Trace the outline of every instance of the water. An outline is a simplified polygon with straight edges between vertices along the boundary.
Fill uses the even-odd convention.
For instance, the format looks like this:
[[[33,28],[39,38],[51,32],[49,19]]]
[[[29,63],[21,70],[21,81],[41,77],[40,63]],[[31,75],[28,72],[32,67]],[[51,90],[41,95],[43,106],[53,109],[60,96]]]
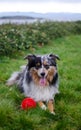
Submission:
[[[11,23],[14,24],[12,23],[16,24],[20,24],[33,23],[38,21],[38,20],[39,19],[0,19],[0,25],[3,24]],[[41,21],[43,20],[39,20],[40,21]]]

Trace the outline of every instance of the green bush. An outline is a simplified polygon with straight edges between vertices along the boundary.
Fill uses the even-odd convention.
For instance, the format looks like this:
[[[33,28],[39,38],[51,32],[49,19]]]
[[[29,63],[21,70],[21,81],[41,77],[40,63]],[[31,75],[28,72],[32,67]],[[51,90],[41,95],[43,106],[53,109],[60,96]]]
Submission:
[[[59,37],[61,37],[72,34],[80,34],[81,32],[81,21],[71,22],[51,22],[47,21],[42,23],[38,22],[31,24],[20,25],[12,24],[6,24],[0,25],[0,55],[6,55],[10,56],[20,51],[28,49],[31,47],[34,48],[36,46],[42,44],[40,45],[48,44],[50,41]]]

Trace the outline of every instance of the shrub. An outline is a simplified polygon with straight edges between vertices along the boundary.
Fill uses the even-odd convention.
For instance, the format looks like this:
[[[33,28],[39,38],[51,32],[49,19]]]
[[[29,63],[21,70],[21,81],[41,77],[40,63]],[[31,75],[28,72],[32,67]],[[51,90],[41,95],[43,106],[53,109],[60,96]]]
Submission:
[[[45,45],[43,44],[48,44],[49,41],[59,37],[61,37],[72,34],[80,34],[81,32],[81,23],[80,21],[74,22],[52,22],[46,21],[42,23],[38,22],[31,24],[20,25],[12,24],[6,24],[0,25],[0,55],[7,55],[11,56],[11,55],[23,50],[25,50],[31,47],[34,47],[40,44]]]

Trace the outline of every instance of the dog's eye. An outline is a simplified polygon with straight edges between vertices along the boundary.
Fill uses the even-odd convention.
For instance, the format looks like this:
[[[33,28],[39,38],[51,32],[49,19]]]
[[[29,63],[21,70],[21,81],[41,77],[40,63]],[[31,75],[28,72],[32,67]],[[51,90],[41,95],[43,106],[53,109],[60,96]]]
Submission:
[[[47,69],[49,69],[49,65],[45,65],[43,66]]]
[[[40,63],[37,63],[36,65],[36,69],[39,69],[41,67]]]

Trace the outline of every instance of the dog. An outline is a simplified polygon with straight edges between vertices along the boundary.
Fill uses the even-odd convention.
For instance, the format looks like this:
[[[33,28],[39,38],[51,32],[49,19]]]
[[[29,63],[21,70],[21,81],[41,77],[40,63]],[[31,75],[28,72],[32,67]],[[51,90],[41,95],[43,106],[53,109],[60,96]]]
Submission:
[[[36,55],[30,54],[32,55],[28,55],[23,59],[27,59],[28,61],[27,65],[22,67],[21,71],[19,72],[14,72],[8,80],[7,83],[8,86],[10,86],[14,84],[17,84],[18,88],[23,92],[26,97],[30,97],[34,99],[39,105],[42,109],[46,110],[48,108],[49,111],[53,114],[55,114],[54,103],[53,105],[55,95],[58,93],[59,93],[58,78],[57,64],[57,60],[61,60],[60,59],[57,55],[53,54],[45,55],[41,56],[43,55]]]

